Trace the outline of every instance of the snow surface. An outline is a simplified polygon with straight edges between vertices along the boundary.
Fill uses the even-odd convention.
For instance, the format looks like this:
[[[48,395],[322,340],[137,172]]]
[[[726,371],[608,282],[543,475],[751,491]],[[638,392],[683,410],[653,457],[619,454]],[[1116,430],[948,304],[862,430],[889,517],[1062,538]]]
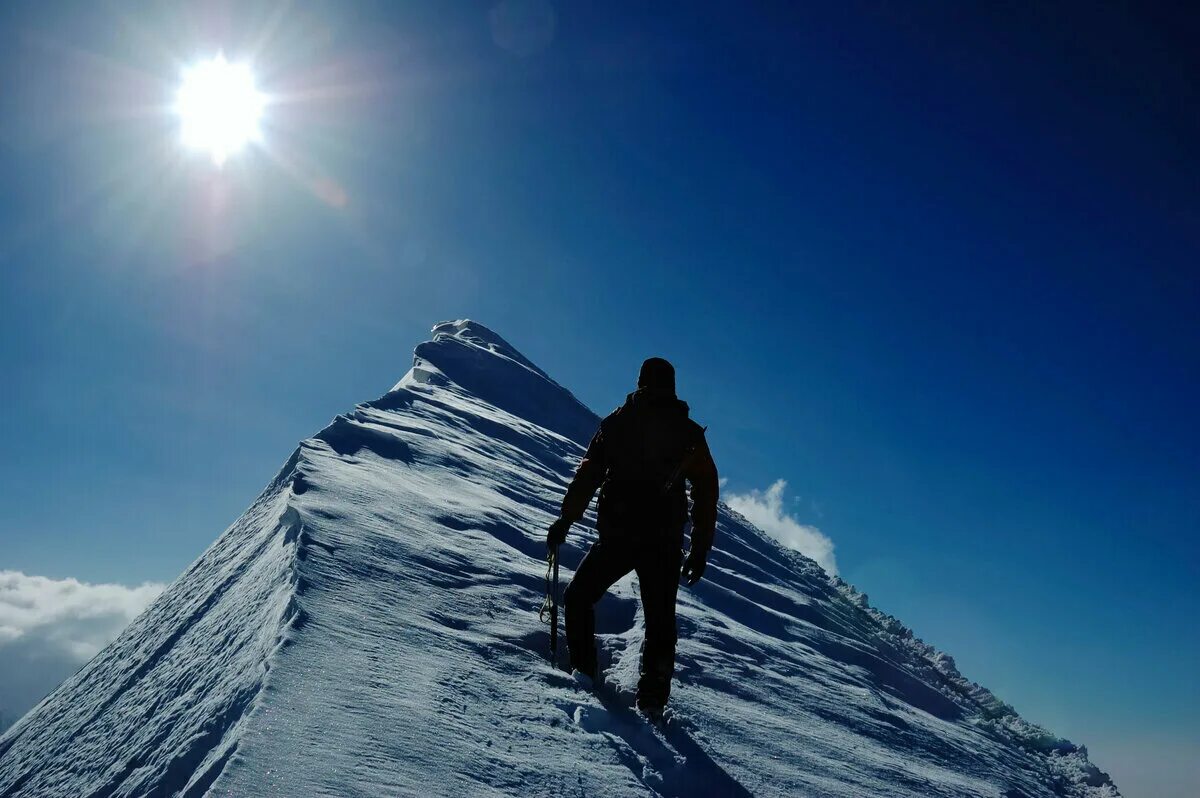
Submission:
[[[0,796],[87,796],[680,795],[1109,797],[1119,792],[1078,747],[1026,722],[986,690],[962,678],[951,659],[920,642],[898,621],[870,607],[864,596],[722,506],[715,549],[704,581],[680,592],[678,667],[671,722],[660,731],[630,710],[641,632],[633,576],[618,584],[597,610],[606,682],[597,695],[547,660],[548,628],[536,618],[544,588],[544,532],[598,418],[494,332],[472,321],[437,324],[432,341],[418,345],[413,368],[388,394],[341,416],[299,447],[253,505],[118,639],[0,737]],[[563,585],[595,535],[591,513],[563,546]]]

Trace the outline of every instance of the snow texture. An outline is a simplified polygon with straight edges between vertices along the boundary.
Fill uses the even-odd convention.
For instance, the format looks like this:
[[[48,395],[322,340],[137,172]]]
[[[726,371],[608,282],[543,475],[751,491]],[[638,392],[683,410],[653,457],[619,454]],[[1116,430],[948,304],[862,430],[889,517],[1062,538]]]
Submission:
[[[598,418],[497,335],[472,321],[434,326],[432,340],[417,347],[413,369],[384,397],[357,407],[302,443],[251,507],[113,643],[0,737],[0,796],[112,796],[653,795],[1104,797],[1119,795],[1108,777],[1089,763],[1085,750],[1027,722],[894,619],[870,607],[864,596],[722,506],[715,549],[704,581],[680,593],[678,670],[671,717],[660,729],[630,709],[641,633],[633,576],[621,581],[597,608],[605,684],[591,691],[547,659],[548,630],[536,617],[544,590],[544,531]],[[595,535],[591,513],[563,546],[563,584]]]

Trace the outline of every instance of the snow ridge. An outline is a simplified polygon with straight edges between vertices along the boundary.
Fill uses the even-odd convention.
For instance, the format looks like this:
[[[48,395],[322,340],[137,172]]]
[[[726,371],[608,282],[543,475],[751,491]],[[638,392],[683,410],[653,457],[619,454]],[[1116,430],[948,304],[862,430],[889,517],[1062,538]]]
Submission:
[[[294,456],[248,511],[111,644],[18,722],[0,740],[0,795],[203,795],[236,749],[241,724],[265,687],[274,657],[306,619],[298,595],[304,586],[296,565],[303,558],[297,513],[286,505],[286,486],[295,464]]]
[[[982,796],[1012,798],[1113,798],[1119,792],[1078,747],[1029,724],[892,617],[870,607],[865,596],[723,507],[706,579],[679,594],[680,637],[674,722],[664,731],[650,729],[630,708],[641,636],[635,579],[622,580],[597,608],[603,685],[591,692],[546,660],[548,634],[535,615],[544,591],[544,531],[598,418],[500,337],[475,321],[461,320],[435,325],[432,340],[417,346],[412,369],[387,394],[339,416],[297,450],[255,503],[124,634],[0,738],[0,796],[565,795]],[[564,585],[596,533],[591,512],[561,550]]]
[[[989,690],[962,676],[951,656],[924,642],[896,618],[870,606],[867,595],[835,576],[830,579],[844,595],[863,609],[879,627],[878,635],[900,649],[906,649],[913,658],[926,664],[920,675],[941,686],[944,692],[971,707],[975,722],[1032,754],[1043,757],[1057,782],[1057,787],[1062,795],[1090,795],[1086,788],[1103,788],[1111,784],[1109,777],[1089,761],[1086,747],[1080,746],[1020,717],[1012,706],[1002,701]]]
[[[435,324],[432,340],[416,347],[413,368],[392,390],[416,383],[427,383],[460,390],[472,395],[485,398],[492,404],[521,418],[541,425],[581,444],[586,444],[595,430],[597,417],[568,391],[557,383],[494,332],[471,319]]]

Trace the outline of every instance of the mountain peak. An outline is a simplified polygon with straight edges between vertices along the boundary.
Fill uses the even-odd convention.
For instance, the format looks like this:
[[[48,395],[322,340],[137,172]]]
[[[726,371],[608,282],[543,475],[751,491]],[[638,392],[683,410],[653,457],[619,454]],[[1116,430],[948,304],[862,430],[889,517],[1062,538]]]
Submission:
[[[520,418],[532,422],[581,444],[586,444],[600,420],[569,391],[555,381],[502,337],[481,323],[467,319],[439,322],[431,330],[433,338],[415,347],[413,367],[391,390],[402,390],[417,385],[436,385],[464,391]]]
[[[481,323],[470,319],[459,319],[459,320],[439,322],[430,329],[435,341],[442,337],[449,336],[467,344],[485,349],[492,354],[507,358],[529,369],[539,375],[549,379],[544,372],[498,334]]]

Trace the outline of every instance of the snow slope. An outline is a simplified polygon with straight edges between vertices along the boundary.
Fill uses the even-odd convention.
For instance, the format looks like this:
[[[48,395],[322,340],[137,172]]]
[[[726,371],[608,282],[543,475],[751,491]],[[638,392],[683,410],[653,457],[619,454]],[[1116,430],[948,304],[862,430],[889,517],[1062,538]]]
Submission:
[[[641,634],[635,587],[628,577],[598,607],[606,687],[590,693],[546,660],[548,630],[536,618],[544,587],[544,531],[598,418],[496,334],[472,321],[437,324],[432,341],[417,346],[414,367],[388,394],[341,416],[299,447],[253,505],[119,638],[0,738],[0,797],[41,796],[724,795],[851,796],[1117,796],[1116,789],[1078,747],[1020,719],[1008,706],[959,675],[950,658],[924,645],[896,620],[869,607],[863,596],[722,506],[716,547],[704,581],[680,592],[680,642],[673,724],[659,732],[629,710]],[[594,537],[591,515],[564,546],[563,584]]]

